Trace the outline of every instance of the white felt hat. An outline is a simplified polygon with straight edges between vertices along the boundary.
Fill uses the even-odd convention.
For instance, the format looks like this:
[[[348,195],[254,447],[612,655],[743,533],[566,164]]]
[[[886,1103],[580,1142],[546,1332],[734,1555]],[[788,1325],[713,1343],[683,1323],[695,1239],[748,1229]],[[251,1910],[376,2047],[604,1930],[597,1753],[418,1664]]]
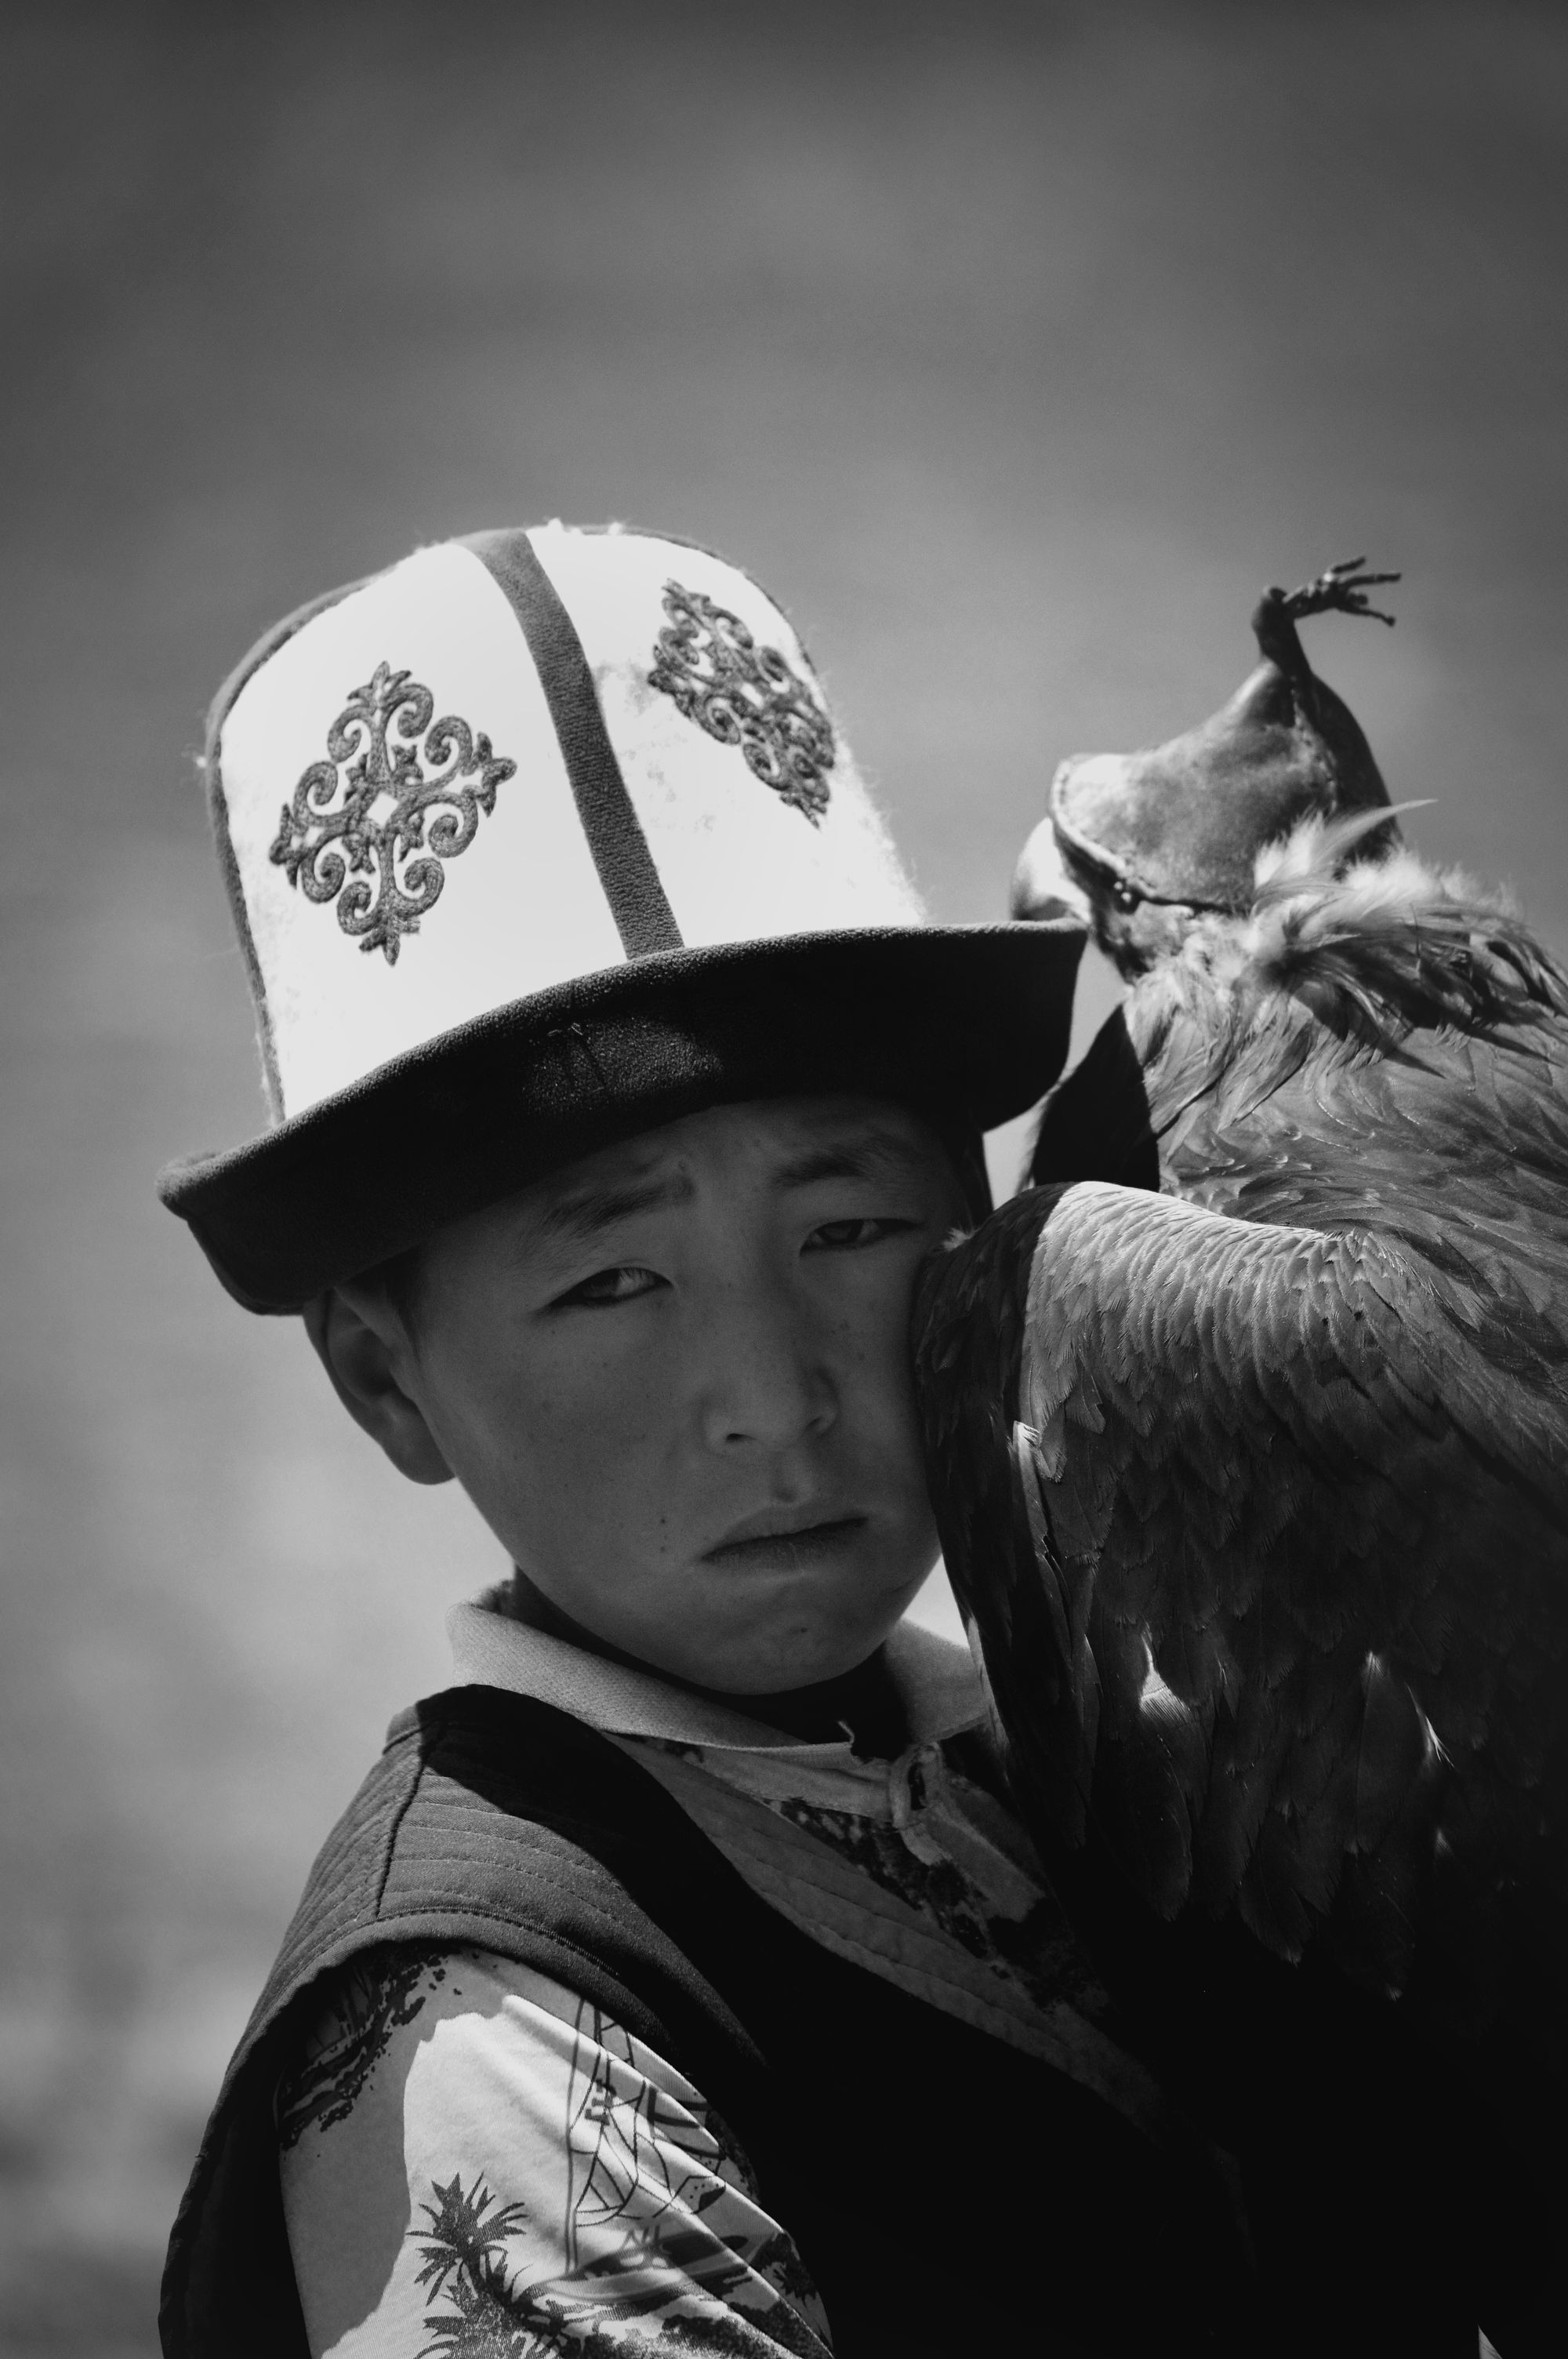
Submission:
[[[435,545],[293,615],[260,643],[222,691],[210,725],[208,775],[214,822],[256,1006],[272,1130],[248,1147],[173,1166],[161,1185],[233,1291],[255,1308],[281,1309],[416,1240],[434,1225],[600,1145],[721,1099],[850,1086],[924,1100],[979,1124],[1022,1110],[1060,1070],[1080,933],[1065,926],[930,929],[787,618],[746,576],[703,549],[657,535],[551,526]]]

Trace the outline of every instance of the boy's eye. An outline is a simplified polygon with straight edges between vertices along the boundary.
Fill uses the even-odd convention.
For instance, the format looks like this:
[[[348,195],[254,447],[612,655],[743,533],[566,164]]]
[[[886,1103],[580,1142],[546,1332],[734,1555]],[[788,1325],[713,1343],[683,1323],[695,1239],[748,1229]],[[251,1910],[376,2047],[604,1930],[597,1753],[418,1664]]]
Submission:
[[[555,1307],[583,1305],[595,1307],[622,1303],[646,1294],[666,1284],[655,1272],[638,1266],[619,1266],[594,1274],[557,1298]]]
[[[856,1216],[822,1223],[806,1239],[806,1250],[852,1250],[880,1243],[886,1237],[904,1233],[916,1224],[907,1220],[879,1216]]]

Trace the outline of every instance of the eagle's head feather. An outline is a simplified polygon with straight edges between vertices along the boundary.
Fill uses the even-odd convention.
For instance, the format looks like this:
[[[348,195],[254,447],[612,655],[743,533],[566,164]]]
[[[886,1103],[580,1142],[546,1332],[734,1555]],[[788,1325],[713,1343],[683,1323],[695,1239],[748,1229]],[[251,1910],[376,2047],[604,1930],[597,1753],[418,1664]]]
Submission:
[[[1479,886],[1458,869],[1437,867],[1401,844],[1378,854],[1356,849],[1382,815],[1360,814],[1334,821],[1312,816],[1256,855],[1252,903],[1244,912],[1195,914],[1172,953],[1147,973],[1133,991],[1129,1016],[1148,1051],[1162,1035],[1196,1024],[1211,1057],[1227,1065],[1268,1036],[1281,1053],[1300,1052],[1326,1035],[1343,1055],[1398,1053],[1416,1030],[1439,1029],[1488,1036],[1568,1015],[1568,973],[1530,934],[1509,893]]]

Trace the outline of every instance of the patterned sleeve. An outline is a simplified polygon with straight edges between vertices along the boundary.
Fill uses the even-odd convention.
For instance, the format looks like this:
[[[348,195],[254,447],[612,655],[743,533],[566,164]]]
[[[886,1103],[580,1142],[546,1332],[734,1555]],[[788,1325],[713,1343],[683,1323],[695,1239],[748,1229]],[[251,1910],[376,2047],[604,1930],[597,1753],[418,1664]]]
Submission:
[[[676,2359],[676,2354],[775,2359],[778,2350],[825,2359],[832,2345],[820,2303],[789,2238],[761,2207],[750,2169],[721,2121],[679,2073],[611,2019],[549,1979],[484,1951],[400,1948],[373,1951],[330,1979],[321,2009],[277,2087],[277,2119],[284,2212],[313,2359],[519,2359],[556,2352],[587,2359]]]

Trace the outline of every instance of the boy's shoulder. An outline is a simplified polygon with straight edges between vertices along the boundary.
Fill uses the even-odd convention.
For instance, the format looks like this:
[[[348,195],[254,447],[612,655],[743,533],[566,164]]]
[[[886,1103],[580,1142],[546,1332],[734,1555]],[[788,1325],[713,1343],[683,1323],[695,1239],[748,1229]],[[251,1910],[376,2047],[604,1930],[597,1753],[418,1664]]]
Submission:
[[[720,1897],[735,1907],[743,1886],[675,1804],[603,1735],[572,1713],[537,1697],[466,1683],[421,1701],[393,1720],[383,1752],[319,1854],[235,2064],[321,1974],[363,1950],[403,1944],[450,1946],[474,1943],[565,1978],[655,2041],[710,1995],[683,1952]]]
[[[278,2195],[274,2098],[280,2070],[320,2006],[324,1977],[374,1951],[479,1948],[559,1982],[679,2067],[728,2112],[752,2112],[762,2062],[738,2016],[719,1994],[746,1947],[773,1956],[752,1920],[762,1907],[669,1797],[594,1729],[535,1698],[466,1685],[423,1701],[393,1722],[384,1750],[320,1852],[270,1977],[229,2069],[177,2222],[164,2287],[165,2349],[250,2348],[251,2320],[233,2317],[233,2343],[224,2343],[226,2308],[264,2283],[289,2284]]]

